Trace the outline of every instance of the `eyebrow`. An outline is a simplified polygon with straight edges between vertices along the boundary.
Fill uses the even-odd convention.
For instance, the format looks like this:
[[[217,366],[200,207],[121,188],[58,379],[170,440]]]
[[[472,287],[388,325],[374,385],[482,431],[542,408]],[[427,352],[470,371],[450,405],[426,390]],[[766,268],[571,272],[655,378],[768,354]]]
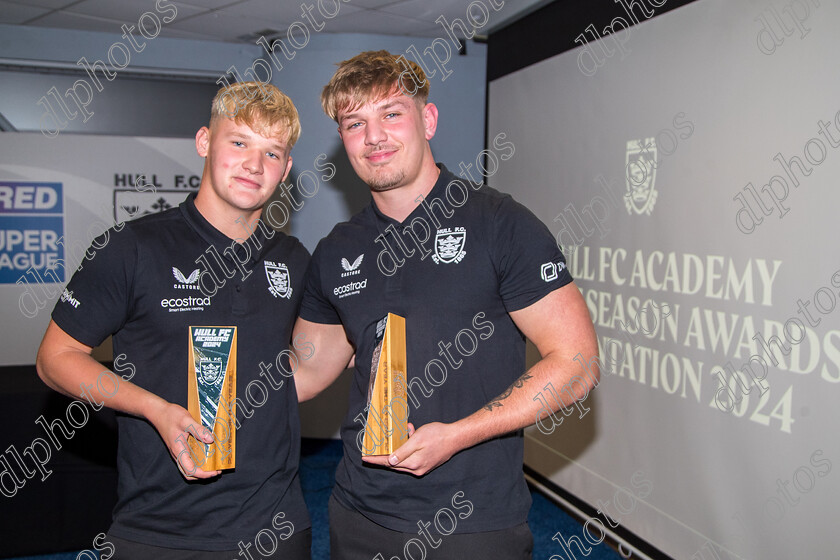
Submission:
[[[392,108],[396,106],[403,108],[407,107],[407,102],[402,99],[395,99],[374,108],[377,111],[384,111]],[[343,116],[340,120],[340,122],[344,122],[345,120],[352,119],[356,118],[359,113],[358,111]]]
[[[250,140],[251,137],[241,132],[237,131],[230,132],[231,137],[239,139]],[[278,151],[283,152],[286,148],[286,146],[275,142],[270,146],[274,151]]]

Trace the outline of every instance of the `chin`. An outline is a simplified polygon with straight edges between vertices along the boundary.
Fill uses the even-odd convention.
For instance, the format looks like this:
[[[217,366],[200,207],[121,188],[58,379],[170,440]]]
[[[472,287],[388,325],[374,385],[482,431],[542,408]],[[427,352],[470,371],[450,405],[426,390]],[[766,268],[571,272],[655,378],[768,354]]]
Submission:
[[[392,190],[403,186],[406,177],[404,172],[394,173],[386,176],[374,174],[368,177],[366,181],[365,181],[371,189],[377,192],[382,192]]]
[[[262,197],[250,196],[241,196],[239,197],[235,197],[231,202],[233,206],[242,211],[252,211],[260,208],[264,205],[265,201]]]

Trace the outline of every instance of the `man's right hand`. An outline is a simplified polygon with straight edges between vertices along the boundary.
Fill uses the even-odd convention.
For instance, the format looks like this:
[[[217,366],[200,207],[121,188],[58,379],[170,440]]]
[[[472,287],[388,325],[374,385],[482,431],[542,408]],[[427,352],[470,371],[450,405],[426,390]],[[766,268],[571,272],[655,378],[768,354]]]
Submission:
[[[110,372],[117,384],[115,391],[105,394],[99,392],[99,377],[103,371],[103,366],[91,357],[92,348],[76,340],[66,333],[51,320],[47,329],[36,359],[36,367],[39,377],[50,387],[69,397],[79,399],[79,387],[88,387],[88,398],[115,410],[148,420],[159,433],[182,474],[188,480],[217,476],[221,471],[205,471],[198,466],[193,458],[187,443],[189,434],[205,443],[212,443],[214,439],[211,432],[193,419],[187,410],[181,406],[171,403],[131,382]]]
[[[195,457],[188,444],[189,435],[204,443],[213,444],[215,439],[209,429],[197,422],[182,406],[164,401],[147,417],[162,438],[182,475],[188,480],[205,479],[219,475],[221,471],[206,471],[199,467],[198,461],[203,461],[204,457]]]

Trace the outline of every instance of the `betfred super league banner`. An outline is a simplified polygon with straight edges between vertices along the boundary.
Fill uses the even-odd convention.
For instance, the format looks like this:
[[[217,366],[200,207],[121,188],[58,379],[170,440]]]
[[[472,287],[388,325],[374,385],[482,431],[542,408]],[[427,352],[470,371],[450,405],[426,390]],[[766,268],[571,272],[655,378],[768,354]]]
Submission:
[[[0,181],[0,214],[2,221],[0,228],[0,284],[15,284],[24,274],[37,281],[64,282],[63,211],[63,184],[52,182]]]
[[[0,325],[0,336],[4,343],[0,365],[32,365],[52,309],[60,297],[74,305],[84,305],[64,288],[75,270],[95,257],[104,246],[93,246],[92,241],[111,228],[118,228],[127,221],[176,207],[199,186],[203,161],[196,153],[194,139],[142,138],[63,134],[51,139],[39,133],[1,132],[0,137],[0,314],[5,320]]]

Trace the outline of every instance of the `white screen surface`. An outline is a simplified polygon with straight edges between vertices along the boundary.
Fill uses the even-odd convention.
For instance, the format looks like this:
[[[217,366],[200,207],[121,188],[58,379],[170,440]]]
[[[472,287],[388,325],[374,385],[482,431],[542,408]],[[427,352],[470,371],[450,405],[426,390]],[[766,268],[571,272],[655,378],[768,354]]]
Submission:
[[[834,214],[840,200],[835,181],[840,174],[840,78],[831,69],[840,41],[830,23],[840,17],[840,5],[823,2],[732,2],[701,0],[633,27],[624,39],[625,57],[611,38],[556,56],[490,83],[488,145],[501,133],[517,147],[512,159],[500,163],[488,182],[531,208],[558,237],[596,325],[604,364],[601,383],[572,415],[527,431],[526,464],[675,558],[764,558],[835,557],[840,538],[829,528],[840,492],[837,395],[840,388],[840,251]],[[731,372],[751,369],[761,383],[737,373],[750,392],[745,394]],[[775,335],[780,343],[771,356],[763,347]],[[721,391],[721,377],[732,384],[733,395]],[[594,67],[588,57],[598,55],[603,65]]]
[[[197,154],[194,140],[188,139],[61,134],[53,138],[39,133],[2,133],[0,137],[0,226],[3,244],[0,248],[0,313],[4,319],[0,331],[3,342],[2,366],[32,364],[56,302],[60,297],[73,298],[65,288],[73,273],[85,259],[94,258],[96,253],[90,242],[110,228],[136,217],[177,206],[199,186],[203,161]]]

